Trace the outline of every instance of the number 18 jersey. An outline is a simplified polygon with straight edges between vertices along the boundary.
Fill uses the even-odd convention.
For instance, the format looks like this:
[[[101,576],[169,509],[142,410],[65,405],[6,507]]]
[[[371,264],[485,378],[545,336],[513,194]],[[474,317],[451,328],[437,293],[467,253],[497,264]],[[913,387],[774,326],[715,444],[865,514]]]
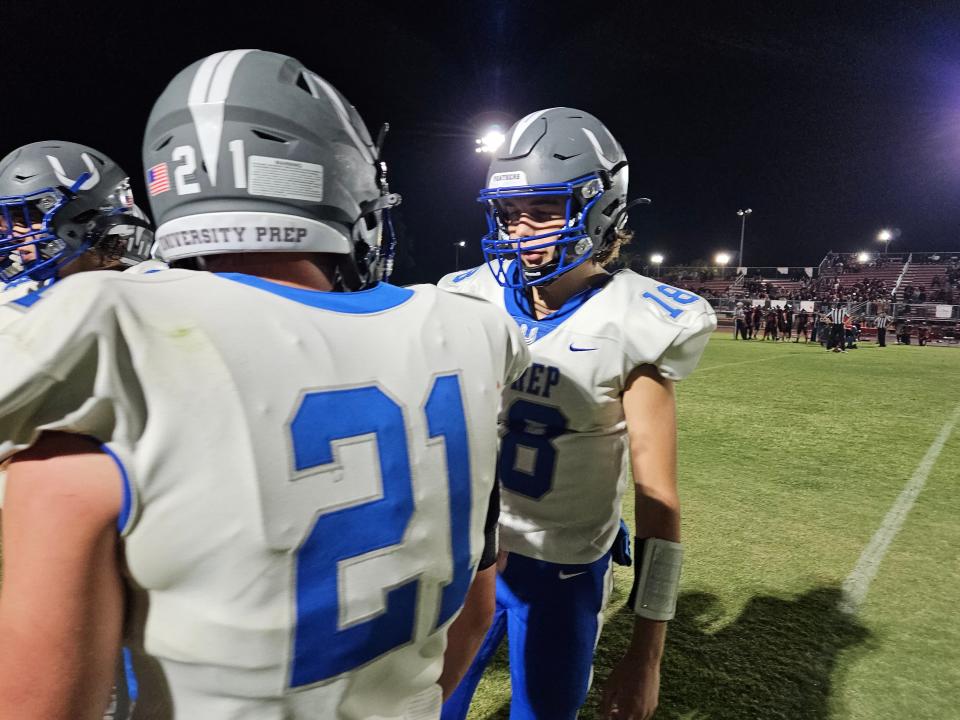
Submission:
[[[505,390],[500,416],[501,548],[537,559],[568,565],[595,562],[611,548],[618,529],[622,496],[628,477],[630,455],[621,396],[631,373],[640,365],[654,365],[664,377],[679,381],[693,371],[717,322],[712,308],[700,297],[626,270],[617,271],[600,284],[573,297],[558,311],[538,321],[533,316],[521,291],[501,287],[486,266],[444,277],[438,286],[449,291],[483,298],[506,309],[524,333],[533,358],[530,368]]]
[[[123,471],[126,496],[120,526],[135,600],[132,645],[140,684],[139,710],[152,717],[213,720],[392,720],[437,717],[445,630],[461,606],[483,548],[483,527],[494,476],[497,413],[502,386],[513,381],[527,364],[527,349],[510,318],[484,302],[451,296],[429,286],[407,290],[386,285],[358,293],[323,293],[290,288],[248,276],[170,270],[142,276],[94,272],[65,279],[0,335],[0,459],[33,442],[40,430],[63,430],[97,438]]]

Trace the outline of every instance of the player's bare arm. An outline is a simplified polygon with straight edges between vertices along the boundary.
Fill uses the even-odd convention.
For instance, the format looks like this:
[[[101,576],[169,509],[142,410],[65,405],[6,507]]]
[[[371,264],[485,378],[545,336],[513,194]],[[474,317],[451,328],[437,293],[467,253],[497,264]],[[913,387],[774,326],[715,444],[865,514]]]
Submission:
[[[638,539],[651,538],[680,542],[680,510],[676,466],[676,415],[673,382],[662,377],[654,367],[646,365],[636,369],[629,379],[623,395],[623,406],[627,423],[636,500],[636,525]],[[666,622],[637,617],[630,646],[611,674],[604,690],[601,717],[622,720],[644,720],[652,716],[658,702],[661,660],[666,632]],[[642,551],[637,548],[637,562],[642,562]]]
[[[464,606],[460,614],[451,625],[448,632],[448,642],[444,657],[443,671],[438,681],[445,701],[455,689],[472,662],[492,622],[495,604],[496,564],[485,569],[478,571],[467,594]]]
[[[90,440],[68,435],[46,434],[31,449],[16,456],[9,466],[3,521],[4,581],[0,602],[0,717],[22,720],[46,720],[60,718],[99,720],[108,701],[121,640],[123,598],[116,550],[116,522],[122,503],[122,482],[115,464]]]
[[[450,697],[468,670],[493,622],[496,602],[496,587],[498,544],[498,534],[497,529],[500,511],[500,487],[495,482],[489,498],[484,528],[484,545],[476,574],[467,593],[463,608],[449,628],[442,673],[438,681],[444,700]]]

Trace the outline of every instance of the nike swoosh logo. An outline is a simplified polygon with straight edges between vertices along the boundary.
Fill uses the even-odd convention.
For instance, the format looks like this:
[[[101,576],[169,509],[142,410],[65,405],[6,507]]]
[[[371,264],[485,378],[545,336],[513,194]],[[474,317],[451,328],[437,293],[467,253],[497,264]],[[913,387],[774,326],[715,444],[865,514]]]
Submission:
[[[559,579],[564,580],[586,574],[586,571],[579,572],[575,573],[566,573],[563,571],[559,571]]]
[[[572,344],[569,345],[569,350],[573,352],[595,351],[599,348],[587,347],[576,347]]]

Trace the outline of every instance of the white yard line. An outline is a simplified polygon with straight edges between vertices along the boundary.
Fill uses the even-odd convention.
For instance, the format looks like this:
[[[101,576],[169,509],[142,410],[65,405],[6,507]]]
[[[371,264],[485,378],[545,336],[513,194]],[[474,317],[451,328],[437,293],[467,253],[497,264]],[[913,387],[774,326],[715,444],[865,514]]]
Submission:
[[[902,527],[909,512],[919,494],[960,417],[960,404],[958,404],[951,415],[944,424],[914,472],[911,478],[898,497],[868,544],[863,551],[856,565],[842,584],[842,598],[839,604],[841,610],[848,613],[856,613],[862,604],[869,588],[890,545]]]
[[[704,367],[700,367],[696,369],[697,374],[716,369],[728,367],[769,361],[786,357],[796,356],[810,354],[806,352],[791,352],[781,355],[773,356],[764,358],[726,363]]]

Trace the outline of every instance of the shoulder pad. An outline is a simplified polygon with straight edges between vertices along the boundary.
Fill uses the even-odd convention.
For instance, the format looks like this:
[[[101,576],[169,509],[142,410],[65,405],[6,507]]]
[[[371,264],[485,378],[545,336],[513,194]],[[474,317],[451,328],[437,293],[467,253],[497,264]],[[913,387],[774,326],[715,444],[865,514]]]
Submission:
[[[684,326],[696,322],[696,317],[702,313],[715,314],[711,305],[705,300],[691,291],[672,286],[628,270],[624,270],[614,274],[614,282],[625,290],[630,298],[629,302],[633,309],[642,309],[645,315],[652,319],[658,319],[670,325]]]
[[[491,270],[487,264],[483,264],[474,268],[447,274],[437,283],[438,287],[446,291],[469,295],[490,301],[494,301],[502,297],[503,289],[496,281]]]
[[[715,312],[708,302],[696,294],[629,271],[622,271],[614,276],[616,284],[624,288],[626,297],[624,324],[629,355],[639,364],[653,364],[664,377],[675,380],[683,379],[694,370],[711,335],[717,325]]]
[[[156,259],[149,259],[131,266],[123,271],[124,273],[131,274],[146,274],[169,269],[169,266],[163,261]]]

